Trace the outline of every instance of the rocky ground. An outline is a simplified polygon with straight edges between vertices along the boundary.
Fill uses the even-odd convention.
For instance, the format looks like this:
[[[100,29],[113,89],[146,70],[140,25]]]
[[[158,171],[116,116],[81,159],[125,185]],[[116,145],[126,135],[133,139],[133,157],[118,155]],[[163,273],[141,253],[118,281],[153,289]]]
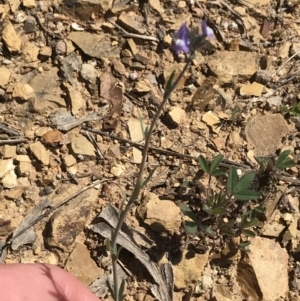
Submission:
[[[190,67],[166,106],[153,134],[146,172],[156,169],[144,192],[129,215],[119,242],[123,247],[119,263],[119,277],[126,279],[126,300],[150,301],[157,300],[300,300],[299,188],[300,120],[299,60],[300,56],[300,14],[299,1],[242,0],[234,1],[129,1],[88,1],[8,0],[0,3],[0,154],[0,213],[1,261],[6,263],[19,262],[43,262],[59,265],[72,273],[105,300],[112,300],[105,283],[111,272],[110,258],[104,245],[117,221],[117,211],[131,194],[139,167],[143,142],[143,127],[148,126],[162,99],[166,81],[174,70],[178,75],[187,57],[174,54],[171,49],[173,35],[183,22],[198,29],[200,19],[205,19],[215,34],[195,56]],[[237,226],[242,214],[250,208],[263,207],[265,212],[253,230],[257,236],[251,238],[250,253],[239,249],[239,244],[248,240],[239,232],[230,237],[219,232],[213,237],[200,230],[196,235],[187,235],[184,226],[187,217],[179,210],[182,203],[201,215],[206,201],[203,192],[208,183],[215,192],[226,186],[226,175],[210,182],[195,160],[200,154],[210,161],[219,153],[225,155],[221,165],[226,171],[235,166],[240,176],[252,170],[261,175],[255,157],[269,158],[271,163],[285,149],[296,164],[279,172],[267,171],[253,182],[261,197],[244,205],[235,205],[238,209],[221,217],[224,224],[232,219]],[[215,227],[208,217],[201,218],[205,225]]]

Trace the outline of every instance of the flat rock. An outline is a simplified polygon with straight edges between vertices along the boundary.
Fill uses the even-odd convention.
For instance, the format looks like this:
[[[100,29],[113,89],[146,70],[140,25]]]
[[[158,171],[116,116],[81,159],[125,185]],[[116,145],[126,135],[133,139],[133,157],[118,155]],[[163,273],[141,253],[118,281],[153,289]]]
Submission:
[[[89,21],[92,15],[96,14],[97,11],[97,13],[96,17],[98,17],[98,14],[103,15],[112,7],[113,0],[80,0],[76,1],[63,1],[61,2],[62,6],[62,10],[65,14],[74,18],[76,18],[83,21]]]
[[[240,95],[243,96],[253,96],[260,97],[264,89],[264,86],[261,84],[256,82],[252,82],[254,83],[243,85],[241,86],[240,91]]]
[[[37,46],[36,47],[34,43],[27,42],[29,43],[26,43],[23,49],[24,59],[25,62],[27,63],[36,62],[38,59],[38,57],[40,50]]]
[[[21,40],[17,33],[16,32],[13,26],[9,20],[6,20],[3,26],[2,34],[2,38],[5,44],[5,45],[10,52],[19,52],[21,48]]]
[[[24,7],[28,8],[32,8],[36,7],[36,1],[34,0],[23,0],[22,4],[23,4]]]
[[[186,249],[182,255],[181,261],[177,265],[173,265],[174,279],[174,284],[177,289],[181,289],[185,288],[192,283],[198,282],[201,277],[201,274],[208,260],[208,253],[204,254],[190,254]]]
[[[93,144],[85,137],[81,135],[80,135],[71,140],[71,147],[74,153],[78,155],[95,156],[95,150]]]
[[[79,91],[68,84],[64,85],[66,86],[69,98],[71,105],[71,110],[73,115],[77,115],[80,111],[80,110],[85,109],[86,105],[86,102],[83,97],[80,91]]]
[[[16,187],[18,183],[17,182],[17,177],[14,171],[15,170],[12,170],[8,172],[2,179],[2,184],[4,188],[8,188],[10,189]]]
[[[112,174],[117,177],[121,176],[125,171],[125,166],[122,164],[117,164],[113,165],[110,171],[111,173]]]
[[[14,170],[15,166],[14,167],[13,160],[11,159],[7,159],[9,160],[0,160],[0,178],[1,178],[6,174],[11,171]]]
[[[139,216],[143,221],[145,223],[150,226],[151,229],[157,232],[166,232],[173,233],[179,231],[181,223],[181,215],[179,207],[175,205],[173,201],[165,200],[160,200],[158,196],[153,193],[149,193],[148,197],[148,201],[146,200],[142,205],[138,207],[137,211]]]
[[[291,131],[287,123],[281,114],[268,114],[266,115],[256,115],[249,119],[245,128],[246,138],[249,144],[248,149],[254,148],[255,156],[263,156],[274,155],[276,151],[281,145],[281,139]]]
[[[178,126],[183,123],[186,118],[186,111],[179,107],[174,107],[168,112],[167,116],[168,118],[174,126]]]
[[[89,286],[94,280],[98,278],[103,274],[103,270],[99,268],[95,262],[91,257],[90,251],[87,248],[87,246],[80,242],[78,242],[75,247],[70,256],[66,264],[65,269],[74,276],[87,286]]]
[[[259,58],[257,54],[253,52],[233,51],[221,51],[214,53],[210,58],[207,63],[209,68],[215,76],[217,76],[219,80],[225,83],[230,82],[233,78],[235,76],[241,77],[245,79],[249,79],[258,69],[258,60]]]
[[[60,259],[60,263],[63,263],[68,258],[71,251],[73,250],[76,239],[83,230],[86,224],[88,223],[98,197],[98,191],[95,189],[90,189],[84,193],[80,194],[76,197],[67,205],[59,209],[54,213],[46,226],[45,235],[45,244],[58,255]]]
[[[85,63],[83,63],[80,72],[81,77],[86,81],[91,83],[95,83],[98,75],[98,72],[93,65]]]
[[[50,162],[50,157],[49,153],[42,143],[40,141],[36,141],[35,143],[30,144],[29,148],[30,148],[31,151],[36,158],[36,159],[40,161],[43,165],[48,166]]]
[[[71,41],[75,43],[84,53],[92,57],[100,59],[107,59],[112,60],[120,58],[120,47],[116,46],[112,46],[110,38],[104,35],[88,33],[89,32],[72,32],[68,37]]]
[[[64,162],[67,167],[70,167],[76,164],[77,162],[73,155],[66,155],[63,159]]]
[[[33,89],[35,94],[35,98],[30,99],[30,109],[34,111],[38,112],[42,114],[47,114],[58,108],[65,108],[66,106],[65,100],[61,97],[62,91],[59,86],[58,68],[54,67],[48,71],[38,74],[27,82]]]
[[[134,141],[139,141],[144,138],[142,130],[142,126],[141,123],[142,121],[135,119],[130,119],[127,123],[128,128],[131,140]],[[135,163],[141,163],[142,157],[142,153],[140,149],[134,148],[133,149],[133,159]]]
[[[16,156],[16,151],[17,147],[14,145],[4,145],[3,148],[3,152],[2,152],[4,160],[5,159],[7,159],[12,158]]]
[[[143,19],[132,12],[128,13],[129,12],[124,12],[119,16],[118,21],[121,25],[131,33],[141,34],[142,35],[146,34],[147,30],[143,23]]]
[[[3,88],[6,86],[9,81],[10,77],[12,73],[12,70],[5,67],[0,67],[0,75],[1,73],[0,80],[0,87]]]
[[[282,248],[277,242],[266,238],[256,237],[251,240],[250,251],[244,261],[238,262],[237,279],[243,292],[253,300],[257,300],[272,301],[277,300],[281,297],[285,298],[289,292],[288,277],[288,264],[289,256],[287,253],[286,249]]]
[[[18,82],[13,86],[13,90],[12,97],[18,99],[25,100],[25,101],[30,99],[30,98],[34,96],[34,91],[30,85],[28,84],[24,84],[20,82]]]

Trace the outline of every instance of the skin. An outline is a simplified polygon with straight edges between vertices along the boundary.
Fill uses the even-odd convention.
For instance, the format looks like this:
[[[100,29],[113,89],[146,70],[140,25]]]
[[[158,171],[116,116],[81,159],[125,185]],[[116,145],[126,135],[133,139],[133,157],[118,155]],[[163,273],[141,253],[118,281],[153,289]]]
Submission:
[[[101,301],[86,288],[82,283],[69,273],[58,267],[47,264],[0,264],[0,299],[4,301],[84,301]]]

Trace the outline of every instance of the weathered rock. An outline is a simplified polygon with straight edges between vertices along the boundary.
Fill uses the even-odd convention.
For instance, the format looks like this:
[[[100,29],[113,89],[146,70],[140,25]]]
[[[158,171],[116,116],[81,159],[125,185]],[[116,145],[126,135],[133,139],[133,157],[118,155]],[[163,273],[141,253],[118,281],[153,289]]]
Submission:
[[[118,60],[114,60],[112,63],[113,65],[113,69],[116,74],[122,76],[124,76],[126,73],[127,72],[125,67],[122,63],[122,62]]]
[[[142,19],[132,12],[132,13],[123,12],[120,16],[119,15],[118,21],[122,26],[130,32],[133,33],[142,34],[140,35],[146,34],[147,30],[147,29],[144,25]]]
[[[58,255],[60,259],[60,263],[64,263],[67,258],[74,247],[74,244],[78,235],[81,233],[89,219],[94,207],[96,201],[98,197],[98,191],[95,189],[90,189],[84,193],[80,194],[76,197],[72,199],[70,203],[62,208],[58,209],[52,216],[46,227],[45,233],[46,236],[45,241],[46,245],[54,251]]]
[[[23,53],[25,57],[24,59],[26,63],[36,62],[38,59],[38,57],[40,49],[32,43],[28,42],[24,47],[23,49]]]
[[[238,271],[237,279],[244,294],[254,300],[260,300],[271,301],[276,300],[281,297],[285,298],[289,292],[288,277],[288,261],[289,257],[287,253],[286,249],[280,247],[279,243],[266,238],[256,237],[251,240],[250,251],[247,255],[244,260],[238,263]]]
[[[170,121],[171,121],[172,125],[177,126],[178,126],[183,123],[186,117],[186,111],[179,107],[174,107],[168,112],[167,116]]]
[[[221,128],[217,126],[220,121],[219,117],[212,112],[213,111],[209,111],[205,113],[202,118],[203,121],[212,128],[213,132],[218,133],[219,133],[220,129]]]
[[[18,165],[17,170],[19,176],[26,176],[31,173],[35,172],[35,168],[33,166],[31,162],[26,162],[21,161]]]
[[[36,7],[36,1],[34,0],[23,0],[22,4],[23,4],[24,7],[28,8],[32,8]]]
[[[1,73],[0,80],[0,87],[4,88],[7,84],[9,81],[10,77],[12,73],[12,70],[5,67],[0,67],[0,75]]]
[[[112,174],[117,177],[121,176],[124,172],[125,170],[125,166],[122,164],[116,164],[114,165],[113,165],[110,171],[111,173]]]
[[[160,200],[158,196],[153,193],[149,193],[149,195],[145,201],[142,205],[138,207],[137,211],[139,216],[143,221],[145,223],[150,226],[151,229],[157,232],[166,232],[173,233],[179,231],[181,223],[181,216],[179,206],[175,205],[173,201],[165,200]]]
[[[11,171],[14,170],[15,166],[14,167],[13,160],[11,159],[7,159],[9,160],[0,160],[0,178],[1,178],[6,174]]]
[[[14,171],[15,170],[12,170],[6,174],[2,179],[2,184],[4,188],[9,188],[9,189],[13,188],[17,186],[17,177]]]
[[[200,278],[205,265],[207,264],[208,258],[208,253],[204,254],[193,254],[193,256],[189,256],[189,251],[185,250],[182,255],[181,261],[177,265],[173,265],[174,279],[174,284],[177,289],[182,289],[186,287],[192,283],[198,282]]]
[[[279,47],[278,53],[278,57],[280,57],[284,59],[288,57],[289,55],[290,48],[292,44],[292,42],[288,41],[287,40],[285,44],[284,42],[280,48]]]
[[[72,41],[85,53],[90,56],[100,59],[107,59],[112,60],[120,58],[120,47],[116,46],[112,46],[110,38],[104,35],[93,34],[86,32],[73,32],[67,37]]]
[[[25,33],[31,33],[35,31],[36,29],[36,19],[32,16],[28,16],[25,21],[24,25],[24,29]]]
[[[134,141],[139,141],[144,138],[142,130],[142,126],[141,123],[142,121],[135,119],[130,119],[127,123],[128,128],[131,140]],[[140,163],[142,159],[142,153],[140,149],[134,148],[133,149],[133,161],[136,163]]]
[[[34,96],[34,91],[30,85],[28,84],[24,84],[20,82],[18,82],[13,86],[13,90],[12,97],[18,99],[24,100],[28,100]]]
[[[93,83],[95,83],[98,75],[98,72],[93,65],[84,63],[86,64],[82,64],[82,66],[80,72],[81,77],[88,82]]]
[[[164,10],[159,0],[149,0],[149,6],[155,11],[161,14],[165,13],[164,12]]]
[[[80,135],[71,140],[71,146],[74,153],[78,155],[95,156],[95,150],[93,144],[85,137],[81,135]]]
[[[87,21],[90,20],[91,16],[97,13],[96,17],[98,17],[98,13],[100,15],[104,15],[112,6],[113,0],[78,0],[80,1],[72,2],[63,2],[62,5],[62,10],[65,14],[83,21]]]
[[[30,147],[30,150],[33,154],[43,165],[48,166],[50,162],[50,157],[49,153],[44,146],[40,141],[36,141],[35,143],[30,144],[29,149]]]
[[[96,279],[100,277],[103,273],[103,270],[99,268],[95,262],[91,257],[91,255],[86,246],[83,243],[79,242],[76,245],[65,266],[65,270],[66,270],[78,279],[84,284],[88,286]]]
[[[41,57],[45,58],[46,59],[50,57],[51,57],[52,53],[52,48],[47,46],[46,46],[42,48],[39,53]]]
[[[249,144],[248,149],[254,147],[254,151],[256,156],[261,156],[266,157],[266,156],[275,154],[276,150],[281,147],[281,139],[291,131],[287,123],[284,119],[281,114],[268,114],[262,116],[256,115],[251,118],[247,123],[245,130],[247,140]]]
[[[6,159],[12,158],[16,156],[16,146],[14,145],[4,145],[3,150],[3,158]]]
[[[38,74],[35,77],[28,81],[28,83],[33,89],[35,94],[35,98],[30,98],[30,106],[31,110],[38,112],[42,114],[47,114],[55,109],[61,108],[65,108],[66,106],[65,100],[61,97],[62,91],[59,86],[58,68],[54,67],[49,70],[49,71]]]
[[[18,187],[12,190],[6,192],[8,193],[5,194],[5,198],[9,199],[10,200],[14,200],[18,199],[22,196],[23,192],[23,187],[19,186]]]
[[[13,26],[9,20],[6,20],[3,26],[2,34],[2,38],[6,46],[10,52],[19,52],[21,48],[21,40],[17,33],[16,32]]]
[[[241,86],[240,91],[240,95],[243,96],[255,96],[260,97],[264,89],[264,87],[263,85],[256,82],[252,82],[254,83],[243,85]]]
[[[65,86],[67,89],[67,90],[71,105],[71,110],[73,115],[77,115],[80,111],[80,110],[85,108],[86,106],[86,102],[82,96],[81,92],[74,88],[70,85],[69,84],[65,84]]]
[[[21,0],[9,0],[8,2],[11,10],[13,13],[17,11],[21,2],[19,1]]]
[[[207,63],[212,73],[217,76],[220,81],[227,83],[231,81],[235,75],[243,78],[248,79],[256,72],[258,65],[258,60],[259,58],[257,54],[253,52],[233,51],[220,51],[211,56]]]
[[[66,155],[63,159],[66,166],[68,167],[72,166],[77,163],[77,162],[73,155]]]
[[[142,93],[148,92],[151,91],[151,87],[149,83],[150,82],[148,82],[144,80],[139,80],[141,81],[137,81],[134,87],[133,92]]]

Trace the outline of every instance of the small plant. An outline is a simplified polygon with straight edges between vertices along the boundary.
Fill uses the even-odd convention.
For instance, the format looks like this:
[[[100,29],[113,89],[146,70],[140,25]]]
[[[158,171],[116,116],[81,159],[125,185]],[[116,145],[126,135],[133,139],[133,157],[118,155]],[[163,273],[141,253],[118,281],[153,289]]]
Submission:
[[[219,167],[224,157],[220,154],[214,158],[210,164],[207,161],[203,156],[199,156],[198,162],[202,170],[209,175],[208,187],[205,192],[205,197],[199,208],[196,205],[193,211],[187,204],[181,204],[181,211],[191,219],[185,222],[185,229],[188,234],[197,234],[201,231],[205,232],[209,237],[215,238],[219,235],[237,236],[242,233],[247,236],[252,237],[256,234],[249,229],[255,226],[258,221],[256,217],[257,210],[261,212],[262,208],[246,209],[248,201],[258,199],[261,195],[251,188],[256,176],[254,171],[249,172],[239,177],[236,168],[231,167],[227,175],[226,185],[218,192],[214,192],[210,187],[212,177],[222,177],[226,176],[226,171]],[[240,215],[244,209],[245,212],[239,220],[236,216]]]

